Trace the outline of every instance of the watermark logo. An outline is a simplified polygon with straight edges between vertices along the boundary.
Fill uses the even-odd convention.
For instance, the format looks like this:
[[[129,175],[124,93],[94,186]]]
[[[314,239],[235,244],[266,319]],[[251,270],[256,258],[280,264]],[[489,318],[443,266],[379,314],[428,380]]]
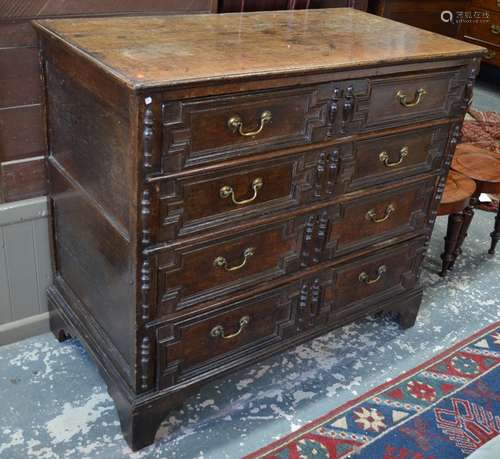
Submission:
[[[489,11],[457,11],[443,10],[441,13],[441,21],[447,23],[455,24],[468,23],[486,23],[490,22],[490,15]]]
[[[445,10],[441,12],[441,19],[443,22],[452,23],[454,22],[453,18],[453,14],[452,12],[448,10]]]

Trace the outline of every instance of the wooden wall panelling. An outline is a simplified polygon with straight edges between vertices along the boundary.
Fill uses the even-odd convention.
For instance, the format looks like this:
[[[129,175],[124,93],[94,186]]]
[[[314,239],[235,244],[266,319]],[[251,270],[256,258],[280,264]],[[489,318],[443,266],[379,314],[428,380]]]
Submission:
[[[47,188],[46,166],[44,155],[32,158],[7,162],[0,164],[0,196],[4,202],[8,202],[26,199],[46,194]]]
[[[0,0],[0,202],[14,201],[46,194],[46,181],[45,170],[39,157],[46,154],[45,126],[41,91],[41,79],[36,35],[29,20],[44,17],[125,15],[138,14],[208,13],[217,11],[217,0],[111,0],[104,2],[100,0]],[[12,163],[21,159],[22,163]],[[32,161],[23,161],[31,157]]]

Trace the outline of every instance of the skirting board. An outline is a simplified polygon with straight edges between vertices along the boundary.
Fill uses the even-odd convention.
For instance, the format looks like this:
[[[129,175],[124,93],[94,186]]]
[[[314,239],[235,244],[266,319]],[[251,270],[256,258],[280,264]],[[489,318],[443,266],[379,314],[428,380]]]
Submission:
[[[40,314],[4,324],[0,326],[0,346],[12,343],[17,341],[48,332],[49,330],[49,312]]]

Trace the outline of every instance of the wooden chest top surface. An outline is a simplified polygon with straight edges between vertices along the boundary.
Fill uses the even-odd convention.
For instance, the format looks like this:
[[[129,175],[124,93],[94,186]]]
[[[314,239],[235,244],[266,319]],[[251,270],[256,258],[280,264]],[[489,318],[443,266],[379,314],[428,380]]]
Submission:
[[[35,25],[42,33],[60,40],[75,51],[83,55],[133,89],[191,83],[200,81],[236,79],[262,75],[276,75],[334,70],[404,62],[413,62],[483,54],[484,48],[348,8],[211,15],[151,17],[124,17],[85,19],[36,20]]]

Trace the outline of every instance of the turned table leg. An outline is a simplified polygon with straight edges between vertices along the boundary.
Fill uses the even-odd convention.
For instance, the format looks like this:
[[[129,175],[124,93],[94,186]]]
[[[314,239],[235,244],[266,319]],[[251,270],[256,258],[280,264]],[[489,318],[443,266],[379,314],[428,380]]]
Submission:
[[[498,242],[500,239],[500,202],[497,214],[495,221],[494,231],[490,234],[492,240],[491,245],[491,246],[488,253],[490,254],[494,254],[495,252],[496,246]]]
[[[445,248],[443,254],[441,255],[442,261],[442,269],[440,274],[442,277],[446,276],[447,271],[452,264],[455,258],[454,254],[457,243],[462,225],[464,220],[464,217],[462,213],[449,214],[447,232],[445,239]]]
[[[458,236],[453,254],[453,259],[448,269],[452,269],[457,258],[462,252],[461,248],[465,239],[466,239],[468,230],[472,221],[474,214],[473,208],[470,205],[463,210],[463,220]]]

